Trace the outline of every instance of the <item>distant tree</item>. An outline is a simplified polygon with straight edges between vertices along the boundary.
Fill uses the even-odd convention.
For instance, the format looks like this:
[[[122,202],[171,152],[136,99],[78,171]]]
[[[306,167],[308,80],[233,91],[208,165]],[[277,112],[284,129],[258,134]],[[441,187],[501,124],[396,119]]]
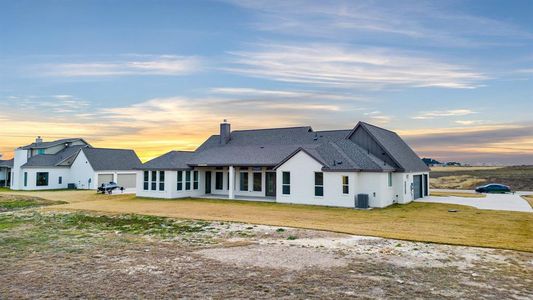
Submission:
[[[436,164],[441,164],[440,162],[434,159],[430,158],[422,158],[422,160],[427,166],[438,165]]]

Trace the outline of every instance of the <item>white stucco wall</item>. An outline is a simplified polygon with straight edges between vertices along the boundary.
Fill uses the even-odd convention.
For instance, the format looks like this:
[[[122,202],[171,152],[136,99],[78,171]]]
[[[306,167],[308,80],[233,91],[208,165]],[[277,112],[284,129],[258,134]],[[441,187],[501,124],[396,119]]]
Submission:
[[[160,198],[169,199],[193,197],[197,197],[204,194],[205,188],[205,173],[201,171],[198,172],[198,189],[194,190],[193,171],[191,171],[191,181],[190,190],[186,190],[186,176],[183,172],[183,187],[181,191],[177,191],[177,172],[182,172],[184,171],[164,170],[157,170],[156,177],[156,190],[151,190],[152,175],[152,171],[149,171],[149,183],[148,190],[144,190],[144,171],[137,171],[137,188],[136,195],[139,197]],[[164,189],[163,191],[159,190],[159,171],[165,171]]]
[[[21,190],[38,190],[61,189],[66,189],[71,179],[70,176],[70,171],[68,167],[58,167],[52,168],[49,167],[45,168],[26,168],[22,169],[21,174]],[[38,172],[48,172],[48,186],[36,186],[36,176]],[[27,186],[24,186],[24,173],[27,172]],[[59,179],[60,175],[62,178],[62,182],[63,183],[59,184]]]
[[[314,195],[314,172],[321,172],[322,165],[310,156],[304,152],[301,151],[276,169],[277,175],[277,193],[276,201],[282,203],[314,204],[321,205],[325,205],[324,200],[326,195],[324,191],[324,197],[318,197]],[[283,172],[290,172],[290,195],[284,195],[282,186],[283,180]]]
[[[12,171],[13,172],[11,189],[15,190],[19,190],[22,189],[23,181],[23,172],[21,172],[21,168],[20,167],[27,162],[27,158],[28,152],[27,150],[17,149],[15,150],[14,159],[14,163]]]
[[[92,167],[88,161],[83,151],[80,151],[78,155],[71,166],[71,183],[74,183],[78,189],[97,189],[96,182],[96,178],[95,173]]]
[[[389,186],[389,172],[323,172],[324,178],[324,196],[315,196],[314,189],[315,185],[314,178],[314,172],[321,172],[322,166],[310,156],[304,152],[299,152],[277,169],[277,202],[284,203],[290,203],[347,207],[355,207],[355,198],[357,194],[369,194],[369,207],[381,208],[386,207],[395,203],[408,203],[412,201],[414,196],[411,188],[411,184],[413,180],[413,175],[423,174],[425,173],[392,173],[392,186]],[[291,195],[283,195],[282,190],[282,171],[291,172]],[[342,176],[348,176],[349,180],[349,194],[343,194],[342,183]],[[404,181],[406,189],[404,190]]]

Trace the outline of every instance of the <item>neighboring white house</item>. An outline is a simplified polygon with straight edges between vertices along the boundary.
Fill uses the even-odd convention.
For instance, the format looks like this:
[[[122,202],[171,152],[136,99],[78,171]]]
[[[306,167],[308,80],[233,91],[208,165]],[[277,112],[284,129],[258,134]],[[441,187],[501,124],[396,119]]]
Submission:
[[[136,186],[136,169],[142,164],[133,150],[96,148],[91,147],[86,141],[80,138],[65,139],[49,142],[45,142],[39,137],[36,142],[16,149],[14,157],[11,180],[11,190],[40,190],[74,188],[81,189],[95,189],[103,183],[115,182],[134,193]]]
[[[0,160],[0,187],[9,187],[11,182],[11,170],[13,166],[13,159],[9,160]],[[0,157],[1,159],[1,154]]]
[[[427,196],[429,192],[429,169],[405,142],[394,132],[362,122],[358,123],[352,130],[315,131],[310,127],[300,127],[230,131],[230,124],[223,122],[220,127],[220,134],[212,136],[194,151],[173,151],[143,164],[137,177],[137,196],[161,198],[207,197],[239,199],[347,207],[354,207],[358,193],[368,195],[370,207],[385,207],[395,203],[408,203],[415,199]]]

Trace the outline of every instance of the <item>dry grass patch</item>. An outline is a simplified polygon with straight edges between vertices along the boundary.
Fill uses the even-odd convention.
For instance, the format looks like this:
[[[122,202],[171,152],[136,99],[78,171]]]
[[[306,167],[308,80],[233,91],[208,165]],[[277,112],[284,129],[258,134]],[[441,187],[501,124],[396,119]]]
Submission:
[[[475,177],[470,175],[459,175],[455,176],[447,176],[435,178],[430,178],[430,188],[447,189],[469,189],[480,184],[485,182],[485,179]]]
[[[53,200],[49,200],[36,197],[27,196],[21,195],[9,195],[0,194],[0,212],[3,212],[17,210],[35,207],[64,204],[68,202]]]
[[[406,205],[397,205],[384,209],[374,209],[369,211],[317,206],[206,199],[192,199],[168,200],[136,198],[132,195],[102,200],[79,202],[58,206],[54,208],[99,211],[114,213],[129,213],[190,219],[228,221],[324,230],[359,235],[365,235],[407,240],[519,250],[533,252],[533,214],[516,212],[481,210],[466,206],[429,203],[413,203]],[[459,210],[454,213],[447,211],[451,209]]]
[[[469,167],[461,166],[457,166],[443,167],[439,166],[437,167],[431,167],[431,171],[437,171],[435,172],[443,171],[441,172],[450,171],[470,171],[489,170],[493,170],[502,168],[504,167],[498,166],[475,166]]]
[[[53,200],[64,201],[68,203],[72,203],[92,201],[99,200],[116,199],[123,198],[130,198],[133,196],[130,194],[110,195],[97,193],[93,190],[58,190],[36,191],[20,191],[4,190],[0,191],[0,195],[11,195],[20,197],[21,196],[36,197],[44,199]]]
[[[438,179],[431,182],[433,187],[436,188],[472,189],[477,186],[489,183],[500,183],[510,186],[512,190],[519,191],[533,191],[533,166],[515,166],[511,167],[491,168],[476,169],[466,168],[454,171],[455,170],[445,168],[438,170],[433,170],[429,176],[433,179]]]
[[[457,192],[451,192],[445,191],[447,192],[435,191],[431,191],[429,196],[446,197],[451,196],[458,197],[477,198],[483,198],[486,196],[483,194],[477,193]]]

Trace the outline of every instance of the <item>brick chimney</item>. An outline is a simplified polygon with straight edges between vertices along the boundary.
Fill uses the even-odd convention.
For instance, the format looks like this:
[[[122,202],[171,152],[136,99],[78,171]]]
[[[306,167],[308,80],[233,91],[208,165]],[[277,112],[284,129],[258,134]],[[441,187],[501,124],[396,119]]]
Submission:
[[[220,144],[226,144],[229,142],[231,133],[230,122],[229,124],[225,118],[223,122],[223,123],[220,124]]]

